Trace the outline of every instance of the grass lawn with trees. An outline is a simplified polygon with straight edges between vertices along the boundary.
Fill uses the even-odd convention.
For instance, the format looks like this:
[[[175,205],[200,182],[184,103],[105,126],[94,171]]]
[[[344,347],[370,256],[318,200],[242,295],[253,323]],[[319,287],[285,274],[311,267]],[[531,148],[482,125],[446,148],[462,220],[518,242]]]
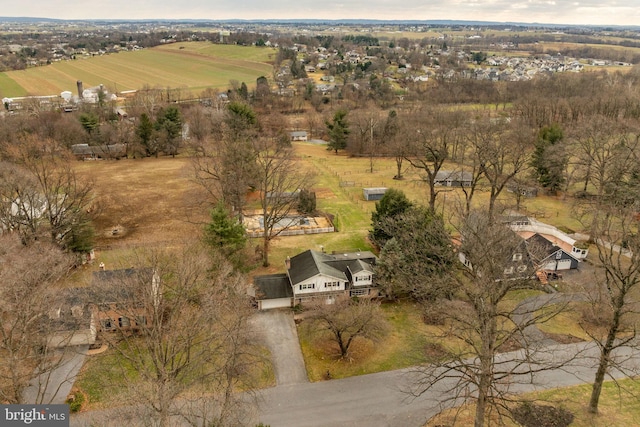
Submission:
[[[180,245],[185,235],[194,236],[200,235],[203,225],[209,219],[205,195],[192,179],[190,160],[184,157],[168,158],[111,161],[79,162],[74,164],[76,171],[95,182],[97,217],[95,225],[98,236],[97,261],[85,271],[83,278],[87,281],[99,262],[105,262],[108,268],[117,268],[127,257],[132,247],[143,245]],[[316,176],[314,189],[317,193],[318,209],[335,216],[338,233],[279,237],[273,241],[270,268],[256,268],[251,274],[282,272],[285,258],[310,248],[318,250],[322,247],[327,251],[356,249],[367,250],[372,248],[366,237],[371,227],[371,215],[376,203],[363,201],[362,187],[386,186],[403,190],[413,202],[425,203],[428,190],[417,174],[407,171],[405,180],[393,180],[395,160],[380,158],[374,160],[374,173],[369,173],[369,158],[355,158],[327,151],[323,145],[296,142],[295,147],[302,162],[315,170]],[[355,343],[352,360],[337,360],[332,354],[331,347],[321,339],[310,337],[301,325],[300,338],[311,380],[322,380],[327,370],[336,378],[400,368],[426,362],[442,354],[437,345],[427,339],[430,326],[423,322],[421,313],[414,304],[384,304],[384,313],[391,327],[386,339],[376,344],[363,339]],[[560,198],[541,196],[535,199],[526,199],[523,205],[537,211],[542,210],[562,213],[549,216],[549,223],[575,227]],[[460,196],[457,189],[439,195],[438,210],[450,216]],[[514,304],[532,295],[536,291],[519,291],[505,303]],[[249,240],[250,248],[261,243],[257,240]],[[511,196],[505,192],[504,200],[507,204]],[[485,198],[487,193],[481,192],[478,199]],[[86,394],[91,395],[91,384]],[[346,181],[353,186],[343,186]]]

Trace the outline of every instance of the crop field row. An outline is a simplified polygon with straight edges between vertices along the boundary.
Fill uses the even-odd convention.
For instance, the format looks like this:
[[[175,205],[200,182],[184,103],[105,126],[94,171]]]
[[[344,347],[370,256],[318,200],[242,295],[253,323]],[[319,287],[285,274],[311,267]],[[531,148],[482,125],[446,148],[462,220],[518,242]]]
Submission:
[[[76,92],[76,81],[82,80],[86,88],[103,84],[112,92],[139,89],[143,87],[182,88],[195,91],[211,88],[222,89],[228,87],[230,80],[235,80],[253,85],[258,77],[271,75],[272,67],[268,62],[274,54],[274,50],[248,47],[219,45],[201,42],[199,43],[181,43],[133,52],[125,52],[97,57],[83,58],[25,70],[0,73],[0,97],[9,97],[29,95],[54,95],[66,90]]]

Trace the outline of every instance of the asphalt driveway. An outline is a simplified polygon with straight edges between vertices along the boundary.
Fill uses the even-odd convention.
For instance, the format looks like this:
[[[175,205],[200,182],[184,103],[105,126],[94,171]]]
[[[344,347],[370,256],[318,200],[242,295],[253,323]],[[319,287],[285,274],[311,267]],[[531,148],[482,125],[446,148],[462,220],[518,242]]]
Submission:
[[[70,391],[80,370],[83,365],[89,346],[87,345],[67,347],[63,350],[58,350],[55,357],[57,362],[55,368],[32,379],[29,385],[23,392],[23,398],[26,403],[39,404],[61,404],[65,402]]]
[[[256,312],[251,320],[259,336],[262,337],[264,343],[270,350],[276,378],[277,386],[307,383],[308,379],[304,362],[299,344],[297,332],[292,313],[288,311],[274,310]]]

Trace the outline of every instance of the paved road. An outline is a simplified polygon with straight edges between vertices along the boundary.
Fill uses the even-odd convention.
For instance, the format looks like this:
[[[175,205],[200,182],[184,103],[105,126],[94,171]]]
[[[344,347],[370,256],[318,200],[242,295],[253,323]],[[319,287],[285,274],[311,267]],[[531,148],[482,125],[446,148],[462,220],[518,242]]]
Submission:
[[[412,379],[416,378],[415,369],[407,369],[314,383],[303,383],[284,385],[260,391],[260,407],[255,420],[248,425],[254,425],[260,421],[272,427],[419,427],[440,410],[439,403],[451,395],[445,391],[457,378],[450,378],[447,383],[441,383],[438,388],[413,400],[408,393]],[[537,373],[533,376],[514,377],[507,385],[512,393],[520,393],[592,382],[598,353],[594,343],[578,343],[545,347],[540,355],[547,358],[546,362],[556,362],[580,355],[561,368]],[[125,425],[118,421],[119,409],[111,409],[92,413],[90,412],[72,416],[71,426],[110,425],[116,426]],[[616,361],[640,373],[640,351],[622,347],[615,355]],[[523,355],[521,351],[499,354],[498,362],[508,364],[510,360],[521,359]],[[131,426],[144,425],[144,420],[135,420],[135,414],[133,419],[127,419],[125,424]],[[613,371],[612,375],[618,379],[624,375],[618,371]],[[110,422],[99,422],[99,417]]]
[[[335,426],[372,427],[419,427],[439,411],[438,402],[442,401],[444,390],[453,384],[454,379],[426,395],[412,400],[406,392],[416,374],[412,369],[406,369],[324,382],[277,387],[263,391],[263,403],[258,420],[272,427],[331,427]],[[546,347],[548,359],[558,361],[579,353],[580,356],[562,368],[538,373],[524,381],[513,380],[509,385],[509,391],[519,393],[551,388],[570,386],[592,381],[595,371],[597,349],[593,343],[579,343]],[[615,356],[620,360],[625,360],[630,369],[640,370],[640,351],[623,348]],[[522,355],[521,351],[501,354],[499,358],[502,362]],[[616,370],[612,375],[619,378],[624,375]]]
[[[306,369],[297,334],[297,329],[294,322],[291,311],[270,310],[256,313],[252,319],[252,324],[263,338],[265,344],[271,352],[272,360],[276,377],[276,381],[278,386],[304,383],[308,383],[308,379]]]

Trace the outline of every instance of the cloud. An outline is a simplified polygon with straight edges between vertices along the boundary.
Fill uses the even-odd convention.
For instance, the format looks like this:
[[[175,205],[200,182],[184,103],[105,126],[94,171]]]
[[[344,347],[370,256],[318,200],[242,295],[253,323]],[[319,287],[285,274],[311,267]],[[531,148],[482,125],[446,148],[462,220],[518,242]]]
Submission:
[[[75,0],[31,0],[27,11],[22,2],[7,2],[0,12],[2,16],[32,16],[67,19],[308,19],[316,18],[329,19],[430,20],[434,19],[526,22],[605,25],[638,25],[640,21],[640,10],[637,6],[637,0],[483,0],[405,0],[401,2],[386,0],[347,0],[319,2],[315,0],[239,0],[191,0],[187,2],[177,2],[173,0],[112,0],[101,4],[100,8],[88,7],[86,2]]]

